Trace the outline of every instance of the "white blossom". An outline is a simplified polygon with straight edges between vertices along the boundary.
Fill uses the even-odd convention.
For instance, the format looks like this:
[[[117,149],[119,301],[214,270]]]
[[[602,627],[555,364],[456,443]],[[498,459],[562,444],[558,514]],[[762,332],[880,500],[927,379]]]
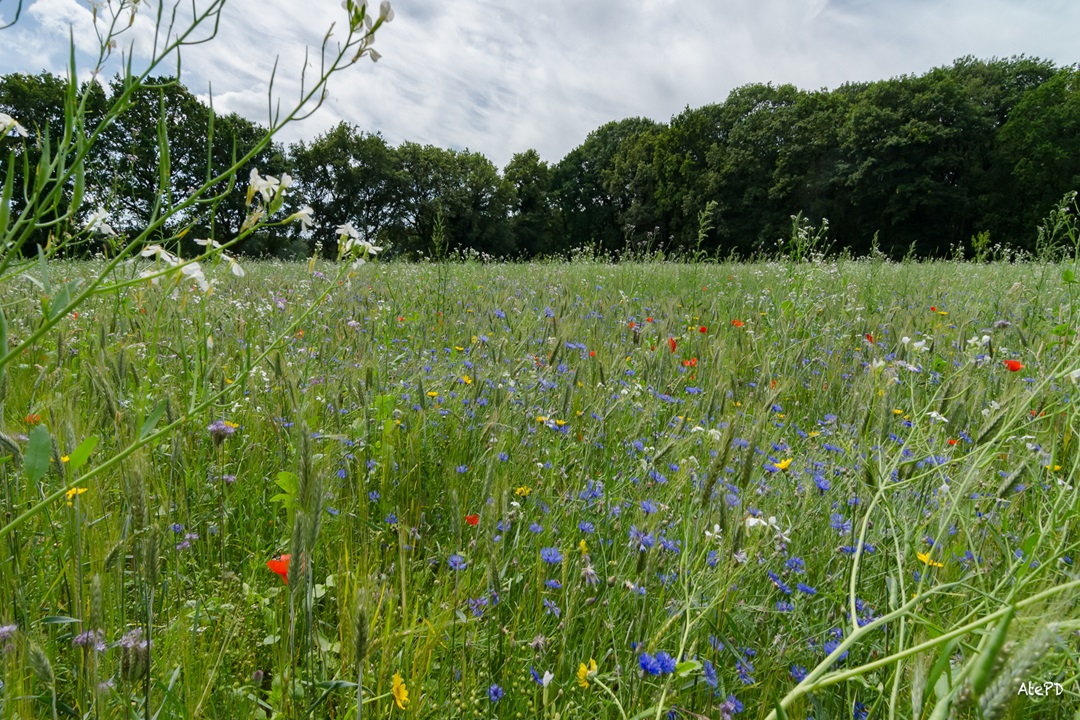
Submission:
[[[27,137],[28,133],[24,127],[8,114],[0,112],[0,137],[6,136],[12,129],[17,134],[23,137]]]

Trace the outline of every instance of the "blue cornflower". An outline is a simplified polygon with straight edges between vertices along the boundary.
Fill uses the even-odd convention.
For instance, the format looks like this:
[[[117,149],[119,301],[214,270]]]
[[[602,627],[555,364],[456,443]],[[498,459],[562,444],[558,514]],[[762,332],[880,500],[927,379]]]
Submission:
[[[451,554],[448,559],[448,566],[453,570],[458,571],[466,568],[467,563],[463,556],[456,554]]]
[[[489,700],[493,703],[497,703],[505,694],[503,689],[497,684],[492,684],[488,690],[488,694]]]
[[[548,547],[541,549],[541,559],[546,563],[554,565],[558,564],[562,561],[563,557],[558,549],[554,547]]]
[[[544,599],[543,604],[545,608],[547,613],[554,614],[556,618],[561,617],[561,610],[554,602],[549,599]]]
[[[650,675],[660,675],[662,671],[658,662],[654,657],[647,653],[642,653],[639,658],[639,665],[644,672]]]
[[[791,588],[781,581],[778,575],[770,570],[767,573],[769,578],[777,588],[781,590],[785,594],[789,595],[792,593]]]
[[[379,500],[381,496],[378,491],[373,490],[368,493],[368,497],[370,501],[375,502]]]
[[[655,655],[655,660],[660,669],[661,674],[669,674],[674,672],[677,664],[674,658],[664,651],[660,651]]]
[[[775,606],[777,611],[782,612],[791,612],[794,610],[794,606],[791,603],[783,601],[777,601]]]
[[[347,476],[347,472],[345,468],[339,468],[337,471],[337,476],[341,479],[345,479]]]
[[[632,525],[629,531],[630,543],[631,548],[636,546],[639,551],[643,552],[653,547],[655,543],[655,537],[650,533],[646,533],[642,530],[637,529],[636,525]]]
[[[554,589],[556,590],[562,588],[561,581],[554,579],[549,579],[545,582],[545,586],[550,589]]]
[[[797,665],[792,665],[790,669],[790,673],[792,678],[797,682],[801,682],[807,675],[807,671],[805,667]]]
[[[703,662],[703,678],[707,685],[715,689],[718,685],[718,678],[716,670],[712,663],[707,658]]]
[[[385,519],[385,523],[389,525],[395,525],[399,522],[395,513],[389,513]]]
[[[497,459],[502,462],[508,461],[509,458],[507,453],[503,452],[501,452],[497,455]]]
[[[728,695],[724,702],[719,707],[721,720],[732,720],[733,715],[743,711],[744,705],[733,695]]]
[[[586,521],[581,521],[578,526],[579,531],[583,533],[589,534],[594,532],[595,528],[593,523]]]
[[[852,526],[851,522],[838,513],[833,513],[830,517],[830,526],[840,534],[846,534],[851,532]]]
[[[481,597],[477,598],[469,599],[469,605],[473,616],[478,617],[482,617],[484,613],[485,609],[489,602],[488,597]]]
[[[458,474],[463,474],[467,472],[469,468],[468,465],[460,465],[456,467],[456,470]]]
[[[792,556],[787,560],[785,564],[788,569],[798,574],[805,574],[805,562],[799,556]]]
[[[647,515],[653,514],[658,512],[658,509],[654,502],[648,499],[646,499],[640,502],[640,506],[643,512]]]
[[[668,540],[665,535],[661,535],[660,540],[661,546],[664,550],[678,554],[680,550],[680,542]]]
[[[533,534],[538,534],[542,533],[544,529],[543,526],[536,522],[532,522],[529,527],[530,532],[535,533]]]
[[[654,469],[649,471],[648,475],[650,479],[651,479],[658,484],[665,484],[667,480],[666,476],[665,476]]]
[[[737,661],[737,671],[741,682],[746,685],[753,684],[755,681],[751,673],[754,673],[754,667],[747,661]]]
[[[806,594],[811,595],[816,595],[816,589],[804,583],[800,582],[796,585],[796,589]]]

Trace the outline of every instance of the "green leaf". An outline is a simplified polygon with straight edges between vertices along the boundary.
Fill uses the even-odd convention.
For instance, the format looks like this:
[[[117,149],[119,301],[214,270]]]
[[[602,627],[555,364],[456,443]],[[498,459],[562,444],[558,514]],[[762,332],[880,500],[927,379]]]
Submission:
[[[29,434],[29,441],[27,450],[24,457],[24,465],[25,473],[32,483],[40,481],[48,471],[51,454],[51,435],[44,424],[38,424]]]
[[[384,422],[392,417],[393,411],[397,398],[393,395],[386,395],[380,395],[376,397],[375,402],[378,420]]]
[[[144,422],[140,430],[138,438],[140,440],[144,439],[153,433],[155,427],[165,412],[167,402],[163,400],[158,402]]]
[[[66,616],[47,616],[37,621],[41,624],[51,625],[54,624],[60,625],[65,624],[73,624],[81,622],[79,619]]]
[[[774,694],[773,700],[776,716],[776,720],[788,720],[788,717],[780,702],[778,698],[777,699]]]
[[[684,678],[701,670],[703,666],[701,662],[696,660],[687,660],[677,664],[675,670],[676,675],[681,678]]]
[[[82,466],[88,459],[90,455],[96,447],[98,440],[98,436],[91,436],[83,440],[83,441],[69,456],[69,460],[68,465],[71,470],[76,470]]]
[[[1052,329],[1050,333],[1060,336],[1067,336],[1070,332],[1069,326],[1066,324],[1059,324]]]
[[[290,495],[295,495],[298,491],[298,477],[293,473],[286,471],[282,471],[278,473],[275,483],[283,490]]]
[[[1075,272],[1071,269],[1065,269],[1062,273],[1062,278],[1063,282],[1071,284],[1076,282]]]

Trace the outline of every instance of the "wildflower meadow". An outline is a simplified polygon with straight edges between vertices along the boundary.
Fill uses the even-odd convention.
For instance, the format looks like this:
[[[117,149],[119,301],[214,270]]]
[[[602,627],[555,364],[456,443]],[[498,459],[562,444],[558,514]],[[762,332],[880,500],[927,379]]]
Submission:
[[[208,266],[211,295],[141,282],[89,301],[6,366],[4,421],[3,699],[5,716],[214,717],[1065,717],[1076,696],[1076,367],[1069,290],[1058,264],[896,264],[876,259],[798,263],[780,259],[752,264],[631,263],[419,264],[245,263],[244,277]],[[4,294],[8,344],[33,332],[40,307],[38,283],[8,282]],[[52,263],[53,285],[95,274],[94,262]],[[1059,683],[1063,693],[1017,698],[1020,683]],[[133,439],[154,438],[125,455]]]
[[[162,92],[178,82],[157,77],[186,47],[212,41],[224,0],[183,8],[122,0],[92,5],[101,48],[92,76],[123,66],[108,95],[79,85],[74,46],[61,117],[49,128],[0,112],[0,717],[174,720],[257,718],[568,718],[756,720],[1078,718],[1078,425],[1080,228],[1074,192],[1044,222],[1035,253],[991,254],[985,233],[978,262],[890,260],[874,247],[866,257],[825,252],[827,223],[815,230],[796,215],[791,236],[749,262],[724,262],[702,245],[715,204],[703,208],[696,252],[672,256],[630,248],[617,262],[595,249],[560,260],[504,263],[454,245],[439,211],[432,225],[435,254],[389,260],[378,236],[294,202],[291,176],[258,164],[284,126],[319,109],[331,77],[375,52],[375,33],[395,16],[389,4],[350,0],[305,68],[300,96],[290,108],[272,102],[265,134],[214,159],[214,114],[208,111],[207,172],[173,188],[165,111],[156,128],[158,176],[125,211],[123,178],[88,183],[89,150],[142,92]],[[314,225],[334,229],[336,250],[289,262],[244,258],[237,243],[288,226],[305,233]],[[144,68],[114,56],[127,28],[156,40]]]

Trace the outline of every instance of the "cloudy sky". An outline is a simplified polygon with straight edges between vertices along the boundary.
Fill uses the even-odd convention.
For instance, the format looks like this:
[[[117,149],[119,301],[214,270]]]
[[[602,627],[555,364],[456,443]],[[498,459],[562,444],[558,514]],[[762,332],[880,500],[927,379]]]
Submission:
[[[285,129],[283,140],[310,139],[343,119],[396,143],[408,140],[482,152],[502,168],[516,152],[534,147],[545,160],[556,162],[602,123],[635,115],[666,121],[684,108],[722,101],[732,89],[751,82],[792,83],[807,90],[924,71],[966,55],[988,58],[1027,54],[1070,65],[1080,61],[1075,32],[1080,23],[1080,1],[1056,0],[396,0],[394,20],[381,29],[374,44],[383,57],[376,65],[365,58],[331,78],[326,104],[305,121]],[[267,122],[269,79],[278,59],[272,99],[284,109],[295,100],[308,51],[308,72],[318,73],[319,46],[332,23],[338,23],[330,44],[342,38],[345,13],[339,0],[228,0],[215,39],[183,51],[182,78],[191,91],[204,96],[212,89],[216,109]],[[14,26],[0,32],[0,72],[66,72],[69,36],[75,39],[80,77],[88,78],[97,58],[93,4],[74,0],[22,0],[22,15]],[[132,26],[118,38],[118,51],[131,50],[137,67],[146,62],[154,35],[154,15],[161,0],[141,0]],[[11,22],[19,0],[0,0],[0,20]],[[109,4],[101,0],[97,28],[103,30]],[[103,75],[110,77],[118,66],[115,57]],[[195,0],[200,8],[212,0]]]

